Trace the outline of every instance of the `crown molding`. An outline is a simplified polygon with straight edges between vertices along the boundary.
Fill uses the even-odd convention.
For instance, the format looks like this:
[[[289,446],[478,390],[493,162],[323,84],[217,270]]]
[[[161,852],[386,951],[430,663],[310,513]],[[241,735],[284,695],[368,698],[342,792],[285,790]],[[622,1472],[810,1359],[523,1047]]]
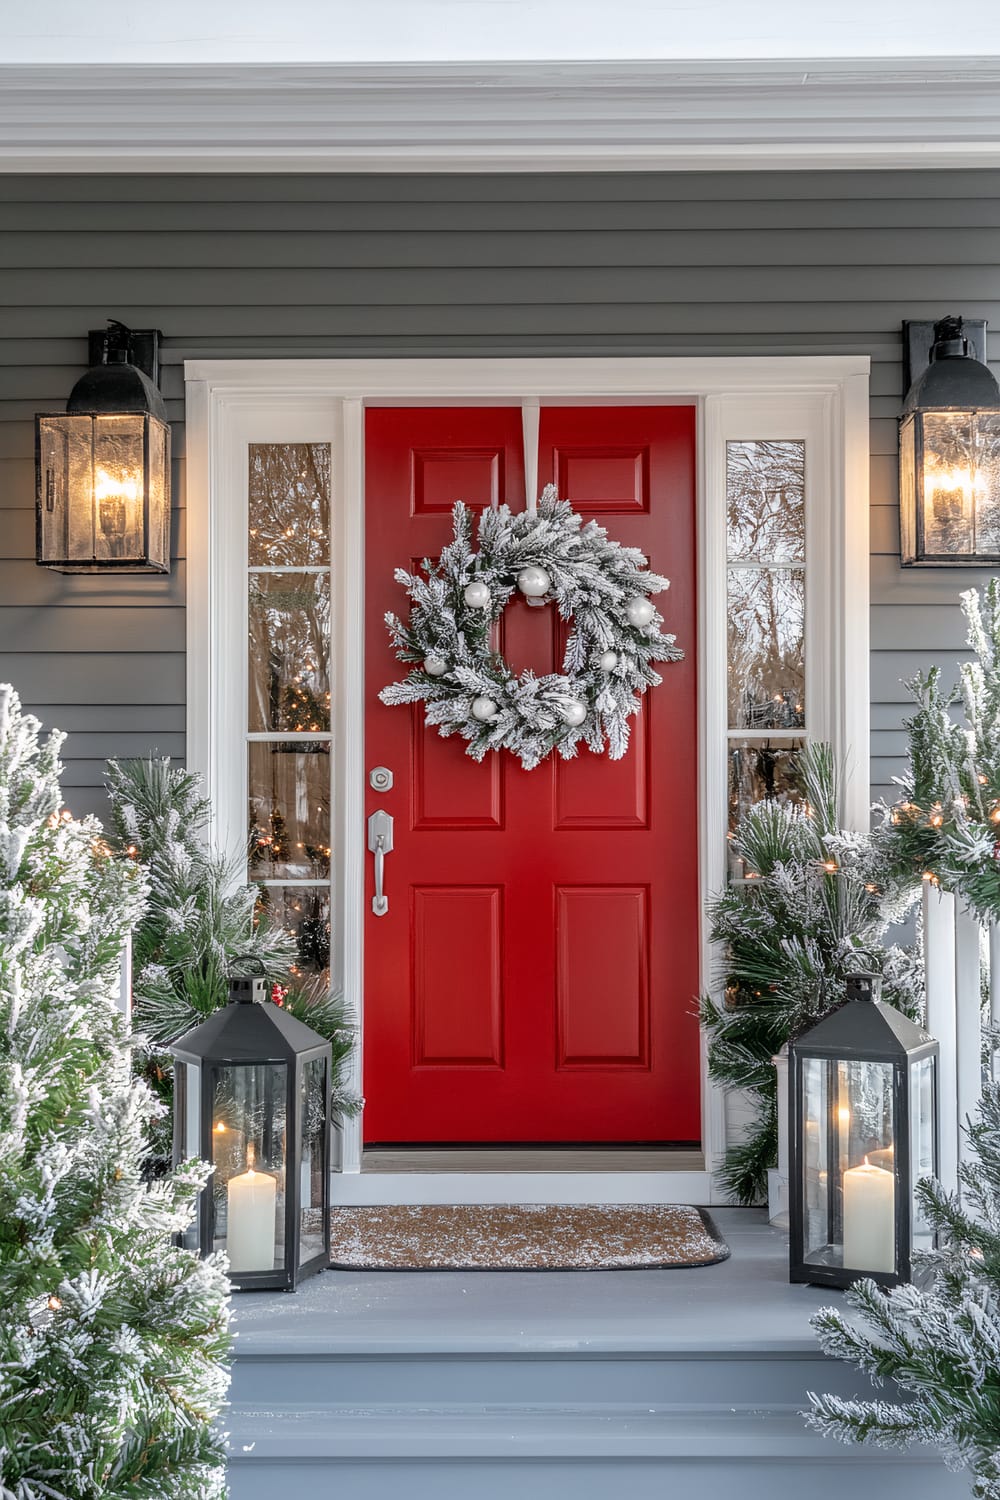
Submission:
[[[595,170],[699,170],[1000,167],[1000,57],[936,59],[578,63],[111,66],[100,65],[0,65],[0,171],[15,173],[231,171],[444,172]]]

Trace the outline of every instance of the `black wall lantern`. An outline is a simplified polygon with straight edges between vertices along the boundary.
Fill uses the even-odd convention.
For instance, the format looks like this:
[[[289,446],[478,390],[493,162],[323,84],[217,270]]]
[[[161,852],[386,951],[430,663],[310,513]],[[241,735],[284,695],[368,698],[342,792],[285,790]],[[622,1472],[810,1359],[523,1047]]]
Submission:
[[[231,1280],[236,1288],[294,1290],[300,1279],[329,1265],[331,1044],[316,1032],[269,1001],[269,982],[255,978],[230,981],[230,1004],[175,1042],[174,1155],[176,1163],[195,1157],[214,1162],[215,1172],[200,1197],[198,1217],[186,1241],[203,1254],[222,1249],[229,1255]]]
[[[151,330],[133,331],[117,322],[89,334],[90,368],[74,386],[65,413],[36,415],[36,562],[65,573],[122,572],[169,572],[170,512],[170,433],[164,402],[157,386],[160,333]]]
[[[845,1288],[866,1275],[887,1287],[910,1279],[913,1249],[934,1243],[913,1199],[916,1182],[936,1172],[937,1043],[915,1023],[879,999],[880,978],[860,973],[847,980],[847,1002],[789,1043],[790,1207],[790,1280]]]
[[[901,559],[904,566],[995,565],[1000,562],[1000,387],[986,364],[986,322],[947,317],[934,324],[911,322],[903,324],[909,383],[900,426],[900,491]]]

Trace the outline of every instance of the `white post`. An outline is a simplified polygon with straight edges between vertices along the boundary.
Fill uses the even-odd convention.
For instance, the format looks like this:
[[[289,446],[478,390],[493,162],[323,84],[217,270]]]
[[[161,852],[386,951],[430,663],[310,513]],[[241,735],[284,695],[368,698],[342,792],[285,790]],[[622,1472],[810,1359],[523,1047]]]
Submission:
[[[789,1229],[789,1135],[788,1080],[788,1043],[771,1059],[776,1071],[778,1147],[777,1168],[768,1171],[768,1198],[769,1222],[780,1228]]]
[[[957,1190],[958,1136],[955,900],[953,896],[942,892],[930,881],[925,881],[923,888],[923,915],[927,1029],[939,1044],[938,1135],[939,1156],[938,1177],[946,1189]]]
[[[988,928],[989,948],[989,974],[990,1024],[995,1033],[1000,1031],[1000,923],[991,923]],[[991,1072],[994,1078],[1000,1077],[1000,1068],[998,1064],[1000,1053],[994,1046],[992,1057],[992,1065]]]
[[[126,938],[121,951],[120,960],[120,973],[118,1003],[118,1007],[125,1018],[126,1024],[131,1030],[132,1010],[132,946],[130,938]]]
[[[957,1036],[956,1059],[957,1085],[958,1159],[961,1164],[970,1158],[966,1122],[978,1113],[982,1091],[981,962],[980,942],[981,930],[980,923],[963,901],[957,901],[955,911],[956,1021]]]

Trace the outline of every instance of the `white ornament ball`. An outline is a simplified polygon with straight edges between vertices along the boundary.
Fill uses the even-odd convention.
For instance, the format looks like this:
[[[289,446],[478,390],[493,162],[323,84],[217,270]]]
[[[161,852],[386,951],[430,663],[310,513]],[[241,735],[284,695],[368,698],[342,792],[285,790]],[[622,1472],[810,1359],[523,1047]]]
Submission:
[[[609,650],[602,653],[598,660],[598,664],[601,670],[605,672],[611,672],[618,664],[618,656],[616,652]]]
[[[549,592],[551,585],[550,576],[544,568],[530,564],[520,570],[517,577],[517,584],[520,591],[529,598],[540,598]]]
[[[584,722],[587,716],[587,709],[585,704],[579,700],[572,700],[561,708],[560,713],[563,722],[572,727],[578,727]]]
[[[626,617],[632,626],[638,628],[643,628],[652,623],[655,613],[655,607],[646,597],[636,596],[627,601],[625,608]]]
[[[498,711],[497,704],[490,698],[482,696],[474,700],[471,708],[472,716],[478,721],[485,722],[495,717]]]
[[[474,580],[466,586],[464,593],[464,600],[469,607],[483,609],[489,608],[492,600],[491,592],[487,584],[479,580]]]
[[[424,670],[430,675],[434,677],[439,677],[444,675],[447,671],[448,665],[445,659],[438,655],[430,654],[424,660]]]

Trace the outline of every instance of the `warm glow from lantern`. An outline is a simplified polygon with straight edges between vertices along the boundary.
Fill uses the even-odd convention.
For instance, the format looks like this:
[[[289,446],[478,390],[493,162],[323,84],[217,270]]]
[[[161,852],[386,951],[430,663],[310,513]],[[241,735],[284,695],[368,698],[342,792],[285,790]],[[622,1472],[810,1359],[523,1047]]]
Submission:
[[[951,509],[960,504],[964,512],[969,512],[979,500],[987,497],[988,489],[978,469],[974,470],[967,467],[944,467],[933,453],[925,452],[924,473],[925,493],[934,509]]]
[[[142,493],[142,479],[133,473],[116,477],[103,468],[98,468],[95,473],[94,492],[95,500],[123,499],[132,502],[138,501]]]

